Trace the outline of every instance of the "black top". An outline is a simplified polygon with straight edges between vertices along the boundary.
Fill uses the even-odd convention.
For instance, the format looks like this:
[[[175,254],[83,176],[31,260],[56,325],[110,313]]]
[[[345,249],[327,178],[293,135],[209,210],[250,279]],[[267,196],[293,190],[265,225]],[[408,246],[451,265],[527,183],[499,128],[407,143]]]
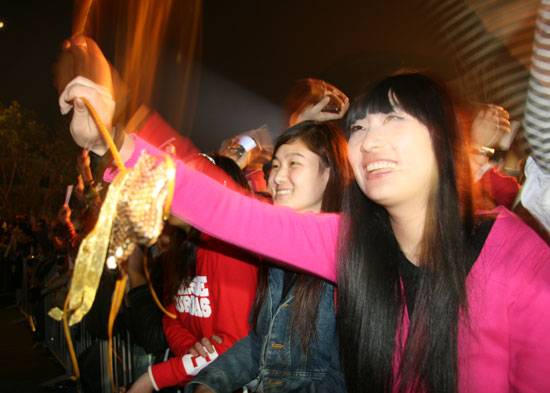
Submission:
[[[420,277],[421,269],[408,260],[403,253],[401,253],[398,266],[399,271],[403,284],[405,298],[409,319],[412,319],[417,287]],[[488,235],[495,221],[493,216],[486,218],[482,216],[480,223],[476,226],[468,244],[467,272],[469,272],[475,262],[478,258]]]

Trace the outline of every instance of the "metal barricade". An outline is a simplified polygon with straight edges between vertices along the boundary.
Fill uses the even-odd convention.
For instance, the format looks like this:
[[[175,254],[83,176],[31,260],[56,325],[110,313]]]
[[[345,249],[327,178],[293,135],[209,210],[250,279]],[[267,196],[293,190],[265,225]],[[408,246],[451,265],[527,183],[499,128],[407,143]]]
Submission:
[[[132,344],[129,333],[125,331],[113,337],[113,372],[116,389],[127,386],[145,372],[153,360],[151,355],[146,354],[142,348]],[[93,345],[99,346],[99,368],[101,376],[101,393],[112,393],[108,361],[108,341],[94,338],[87,332],[85,320],[69,328],[77,358]],[[46,345],[65,369],[68,375],[74,375],[74,368],[71,360],[62,322],[57,321],[48,316],[47,312],[52,308],[51,293],[43,298],[45,313],[44,329]],[[48,274],[46,281],[57,273],[55,265]],[[81,373],[86,371],[79,367]]]

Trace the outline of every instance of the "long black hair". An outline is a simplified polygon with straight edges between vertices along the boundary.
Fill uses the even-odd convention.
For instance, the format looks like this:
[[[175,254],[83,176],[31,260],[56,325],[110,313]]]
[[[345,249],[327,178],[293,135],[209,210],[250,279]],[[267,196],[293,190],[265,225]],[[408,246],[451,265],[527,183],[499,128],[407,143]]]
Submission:
[[[320,169],[329,169],[329,178],[322,197],[321,212],[341,212],[341,203],[344,190],[351,177],[351,170],[347,161],[346,140],[342,131],[332,123],[321,123],[309,121],[300,123],[286,130],[277,140],[274,150],[274,155],[281,146],[299,141],[303,143],[309,150],[319,156],[320,162]],[[312,327],[316,325],[318,306],[324,280],[311,275],[294,273],[295,287],[294,298],[291,313],[291,329],[298,332],[301,344],[305,352],[309,349],[310,338],[315,338],[315,331]],[[256,297],[254,303],[252,323],[256,329],[259,313],[267,292],[268,282],[268,267],[264,264],[260,267]]]
[[[461,128],[453,100],[442,85],[422,74],[410,73],[391,76],[378,83],[371,91],[355,100],[347,116],[346,125],[348,131],[354,122],[370,113],[390,113],[396,105],[428,127],[436,159],[438,172],[437,188],[431,193],[421,247],[419,276],[414,303],[414,310],[406,338],[402,330],[405,313],[405,295],[401,279],[400,262],[404,256],[395,237],[388,212],[381,206],[368,199],[354,181],[346,190],[343,201],[344,217],[340,234],[340,254],[338,280],[338,325],[341,353],[349,391],[391,392],[398,386],[398,391],[457,392],[457,329],[460,311],[467,313],[465,281],[468,271],[466,260],[466,236],[470,232],[472,210],[469,166]]]

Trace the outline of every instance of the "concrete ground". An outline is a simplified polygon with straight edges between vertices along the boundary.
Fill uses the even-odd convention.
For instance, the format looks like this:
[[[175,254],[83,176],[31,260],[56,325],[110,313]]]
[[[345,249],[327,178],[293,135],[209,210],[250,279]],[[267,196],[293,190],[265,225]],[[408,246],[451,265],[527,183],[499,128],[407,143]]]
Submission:
[[[52,387],[57,382],[67,380],[67,376],[65,370],[49,350],[41,343],[33,341],[32,333],[30,325],[18,306],[14,306],[14,298],[9,294],[1,294],[0,299],[0,392],[29,393],[60,392],[59,387]]]

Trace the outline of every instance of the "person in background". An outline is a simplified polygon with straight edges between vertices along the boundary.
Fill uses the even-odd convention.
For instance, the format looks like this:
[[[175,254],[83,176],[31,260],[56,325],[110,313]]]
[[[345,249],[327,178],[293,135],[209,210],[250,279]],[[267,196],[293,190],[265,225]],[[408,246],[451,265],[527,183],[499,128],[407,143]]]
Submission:
[[[184,241],[172,243],[163,256],[164,265],[173,267],[171,274],[165,276],[167,310],[177,316],[174,320],[164,314],[162,321],[164,332],[173,356],[167,361],[151,366],[148,371],[138,378],[129,390],[130,393],[150,392],[172,386],[184,386],[196,376],[198,372],[209,364],[241,338],[247,335],[250,328],[248,319],[256,291],[258,270],[258,260],[256,256],[201,233],[192,227]],[[215,154],[204,154],[191,162],[195,167],[215,165],[226,173],[229,181],[233,181],[244,190],[250,191],[247,179],[236,163],[229,158]]]
[[[508,112],[499,106],[493,105],[485,105],[476,107],[478,111],[472,124],[471,130],[470,153],[470,162],[475,184],[480,188],[478,197],[482,199],[483,204],[479,203],[479,207],[490,210],[497,206],[503,205],[512,211],[520,186],[516,178],[505,173],[499,167],[497,162],[492,161],[496,149],[507,150],[512,139]],[[501,141],[505,140],[509,142],[504,142],[508,146],[502,146]]]
[[[273,149],[272,135],[266,125],[259,128],[245,132],[229,139],[222,141],[219,151],[219,154],[230,158],[243,170],[246,177],[252,190],[259,194],[266,194],[266,183],[262,169],[264,164],[268,163],[272,155]]]
[[[547,42],[550,35],[550,0],[540,0],[537,18],[530,71],[530,77],[525,108],[525,114],[523,124],[525,137],[531,149],[531,154],[528,158],[525,167],[525,175],[526,179],[522,187],[521,198],[521,204],[544,226],[545,236],[550,245],[550,106],[550,92],[548,80],[550,73],[550,57],[547,52]]]

